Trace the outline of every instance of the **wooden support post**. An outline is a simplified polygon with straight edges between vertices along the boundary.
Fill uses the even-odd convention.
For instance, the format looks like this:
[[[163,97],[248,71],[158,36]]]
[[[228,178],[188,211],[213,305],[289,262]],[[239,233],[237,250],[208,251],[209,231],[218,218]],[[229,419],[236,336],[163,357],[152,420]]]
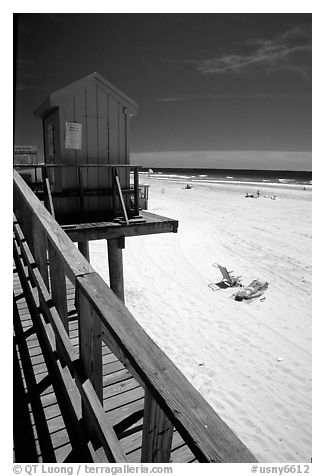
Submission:
[[[110,286],[112,290],[120,300],[124,303],[124,288],[123,265],[123,258],[122,249],[125,245],[125,240],[123,236],[119,238],[110,240],[107,240],[108,256],[109,268]]]
[[[50,276],[51,290],[52,298],[59,315],[68,334],[69,334],[68,317],[67,303],[66,286],[66,278],[63,265],[57,253],[54,248],[50,242],[48,242],[49,254],[49,266]]]
[[[147,388],[145,394],[144,413],[143,428],[142,445],[141,462],[146,463],[167,463],[170,461],[170,457],[173,434],[173,427],[166,415],[153,398]]]
[[[102,405],[103,399],[102,352],[102,325],[99,317],[87,298],[81,290],[77,281],[76,294],[76,302],[79,319],[79,349],[80,361],[87,378],[89,379]],[[84,404],[82,404],[82,414],[85,425],[91,437],[96,439],[96,431],[93,421],[93,417]]]
[[[34,258],[36,262],[42,277],[47,289],[49,289],[48,265],[47,262],[47,239],[42,227],[34,215],[32,218],[33,246],[34,246]]]
[[[139,215],[139,172],[138,167],[135,167],[134,170],[134,214],[135,216]]]
[[[89,245],[89,241],[85,241],[83,242],[78,242],[78,248],[82,255],[86,258],[89,263],[90,261]]]

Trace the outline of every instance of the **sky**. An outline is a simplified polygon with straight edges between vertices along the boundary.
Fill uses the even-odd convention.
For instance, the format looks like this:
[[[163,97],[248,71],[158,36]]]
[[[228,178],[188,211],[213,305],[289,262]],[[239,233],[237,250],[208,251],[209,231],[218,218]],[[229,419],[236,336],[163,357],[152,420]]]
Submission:
[[[96,14],[15,14],[14,32],[15,110],[15,145],[35,145],[42,151],[42,122],[34,117],[33,112],[50,93],[96,70],[139,104],[138,116],[131,118],[131,156],[133,161],[148,166],[165,166],[311,170],[312,125],[311,28],[311,14],[294,13],[238,14],[215,13],[127,14],[108,13]]]

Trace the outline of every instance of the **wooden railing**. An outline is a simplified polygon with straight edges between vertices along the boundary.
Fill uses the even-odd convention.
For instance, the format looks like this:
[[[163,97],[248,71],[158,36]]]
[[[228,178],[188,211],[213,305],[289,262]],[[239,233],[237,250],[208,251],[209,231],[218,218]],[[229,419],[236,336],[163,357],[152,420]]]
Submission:
[[[85,198],[93,196],[113,196],[113,214],[121,208],[119,205],[122,201],[118,198],[119,194],[116,183],[116,177],[120,170],[126,170],[131,174],[132,172],[133,184],[132,188],[120,188],[120,194],[133,197],[132,215],[139,215],[139,171],[143,168],[139,165],[119,164],[85,164],[76,165],[72,164],[36,164],[27,165],[18,164],[13,166],[16,170],[22,172],[32,170],[29,186],[41,200],[45,199],[44,201],[47,208],[51,208],[46,203],[48,196],[47,188],[51,188],[52,182],[55,184],[55,178],[49,179],[55,169],[75,169],[76,181],[76,188],[72,190],[56,191],[58,190],[51,190],[51,197],[78,197],[80,204],[80,210],[83,211]],[[85,173],[90,169],[108,170],[111,175],[111,188],[95,189],[91,189],[85,186]]]
[[[19,249],[29,274],[23,285],[31,301],[37,289],[39,306],[42,312],[35,321],[42,334],[44,349],[56,349],[50,353],[53,372],[57,374],[66,403],[76,425],[81,414],[88,435],[94,443],[93,448],[93,458],[98,461],[124,462],[125,458],[116,432],[103,408],[102,339],[145,390],[141,462],[169,462],[174,427],[177,430],[199,462],[256,462],[254,456],[195,389],[173,363],[145,332],[123,304],[83,256],[19,175],[14,170],[14,214],[15,245],[14,250],[17,269],[22,276],[24,271],[18,261]],[[69,338],[65,277],[67,277],[75,287],[79,332],[79,356],[75,351]],[[35,316],[39,308],[34,304]],[[78,433],[70,437],[78,438]],[[54,360],[57,353],[59,361]]]

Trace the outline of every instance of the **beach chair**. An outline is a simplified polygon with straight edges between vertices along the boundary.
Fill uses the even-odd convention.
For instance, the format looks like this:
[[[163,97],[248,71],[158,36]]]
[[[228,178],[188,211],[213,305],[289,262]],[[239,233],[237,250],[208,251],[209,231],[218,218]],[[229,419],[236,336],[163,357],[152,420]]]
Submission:
[[[218,263],[214,263],[213,266],[218,267],[223,277],[221,282],[230,287],[237,286],[241,286],[241,276],[237,276],[237,277],[232,275],[233,271],[228,271],[226,267],[219,265]]]

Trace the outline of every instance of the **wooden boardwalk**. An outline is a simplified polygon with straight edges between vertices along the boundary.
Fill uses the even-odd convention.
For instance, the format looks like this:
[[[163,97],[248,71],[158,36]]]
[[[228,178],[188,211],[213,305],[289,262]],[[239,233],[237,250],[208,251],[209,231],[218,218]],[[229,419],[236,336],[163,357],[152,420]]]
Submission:
[[[14,268],[14,397],[14,431],[15,439],[14,457],[16,462],[72,462],[93,461],[86,445],[72,443],[69,434],[69,416],[65,416],[64,408],[61,408],[54,391],[54,387],[33,323],[18,275]],[[103,363],[103,401],[104,409],[118,435],[128,462],[139,463],[141,459],[144,399],[144,390],[107,346],[103,343],[102,347]],[[69,335],[74,347],[78,351],[79,343],[77,315],[74,304],[75,298],[74,287],[67,280],[67,288],[69,323]],[[178,432],[174,430],[170,462],[196,462],[195,457],[182,439]]]

